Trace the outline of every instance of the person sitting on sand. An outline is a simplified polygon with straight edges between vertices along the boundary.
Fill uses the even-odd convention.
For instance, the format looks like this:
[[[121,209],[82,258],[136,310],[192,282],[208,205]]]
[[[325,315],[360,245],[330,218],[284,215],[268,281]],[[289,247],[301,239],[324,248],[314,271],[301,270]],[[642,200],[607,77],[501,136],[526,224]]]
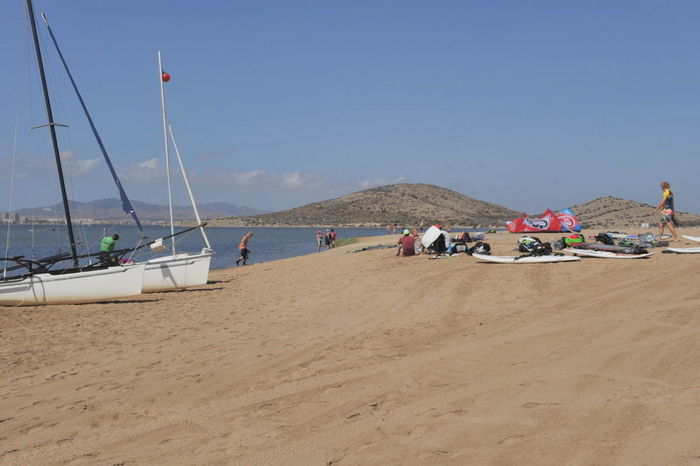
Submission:
[[[401,237],[398,242],[399,251],[397,252],[397,256],[399,255],[406,256],[406,257],[415,255],[415,241],[413,236],[410,236],[410,233],[408,229],[404,229]]]
[[[658,240],[661,241],[664,230],[664,226],[667,226],[673,237],[673,241],[676,242],[680,241],[674,227],[674,195],[670,188],[670,182],[665,181],[660,184],[660,186],[663,192],[662,199],[659,205],[653,210],[654,215],[657,211],[662,209],[659,226],[659,233]]]
[[[414,240],[414,244],[415,254],[419,254],[423,253],[423,244],[422,246],[421,236],[420,236],[417,228],[413,228],[411,232],[411,236]]]

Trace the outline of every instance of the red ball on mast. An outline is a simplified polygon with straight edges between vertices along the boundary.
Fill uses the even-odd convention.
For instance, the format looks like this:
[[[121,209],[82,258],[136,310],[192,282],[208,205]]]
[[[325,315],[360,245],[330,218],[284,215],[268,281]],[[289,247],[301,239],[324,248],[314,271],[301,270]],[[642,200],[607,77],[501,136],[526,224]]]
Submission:
[[[164,72],[162,74],[162,78],[163,82],[169,82],[171,78],[169,74]]]

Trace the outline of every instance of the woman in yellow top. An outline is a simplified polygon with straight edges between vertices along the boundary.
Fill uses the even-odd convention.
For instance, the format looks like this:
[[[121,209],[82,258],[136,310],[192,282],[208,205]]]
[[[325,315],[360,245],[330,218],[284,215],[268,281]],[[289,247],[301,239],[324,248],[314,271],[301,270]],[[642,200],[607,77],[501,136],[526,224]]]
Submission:
[[[659,226],[659,236],[658,240],[661,241],[664,230],[664,226],[666,225],[673,237],[673,241],[677,242],[680,241],[674,227],[674,195],[670,188],[670,183],[665,181],[660,184],[660,186],[663,191],[662,199],[659,205],[653,211],[654,215],[659,210],[661,210],[661,214]]]

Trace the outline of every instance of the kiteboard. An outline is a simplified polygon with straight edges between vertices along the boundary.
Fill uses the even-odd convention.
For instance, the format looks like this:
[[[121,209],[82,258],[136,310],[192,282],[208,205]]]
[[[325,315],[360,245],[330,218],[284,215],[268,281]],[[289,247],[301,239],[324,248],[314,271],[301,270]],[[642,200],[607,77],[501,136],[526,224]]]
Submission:
[[[692,241],[700,242],[700,237],[696,236],[694,236],[682,235],[682,237]]]
[[[679,253],[696,254],[700,253],[700,247],[690,247],[688,248],[668,248],[665,250],[661,252],[665,253]]]
[[[632,234],[613,232],[606,232],[606,234],[614,239],[637,240],[639,240],[641,235],[637,234]],[[662,235],[661,240],[666,240],[672,237],[670,235]],[[595,239],[598,235],[589,235],[588,239]],[[658,235],[653,235],[654,240],[659,240]],[[700,237],[697,237],[696,241],[700,241]]]
[[[426,231],[423,235],[421,240],[421,244],[427,249],[431,244],[437,240],[443,231],[434,225],[429,228]]]
[[[595,249],[567,248],[562,250],[575,255],[572,257],[580,256],[621,259],[636,259],[649,257],[655,253],[653,252],[649,252],[641,254],[632,254],[607,250]]]
[[[475,253],[471,256],[480,260],[498,263],[542,263],[565,262],[571,262],[580,260],[580,258],[574,256],[554,255],[532,256],[504,256],[486,255]]]

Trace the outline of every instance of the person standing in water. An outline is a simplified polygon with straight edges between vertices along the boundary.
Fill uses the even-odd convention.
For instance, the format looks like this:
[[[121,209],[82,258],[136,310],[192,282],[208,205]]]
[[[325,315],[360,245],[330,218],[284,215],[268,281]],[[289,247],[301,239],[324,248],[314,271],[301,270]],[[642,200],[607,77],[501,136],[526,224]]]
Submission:
[[[323,244],[324,236],[321,230],[318,230],[316,236],[316,240],[318,248],[317,252],[320,252]]]
[[[236,262],[236,266],[242,261],[245,266],[248,259],[248,256],[251,251],[247,248],[248,240],[253,236],[253,232],[248,232],[242,239],[239,245],[240,258]]]
[[[661,214],[659,226],[659,235],[658,240],[661,241],[665,226],[668,228],[673,237],[673,241],[676,242],[680,241],[676,232],[674,225],[674,195],[670,188],[670,182],[665,181],[660,184],[660,186],[663,192],[661,202],[653,211],[654,215],[657,211],[661,210]]]

